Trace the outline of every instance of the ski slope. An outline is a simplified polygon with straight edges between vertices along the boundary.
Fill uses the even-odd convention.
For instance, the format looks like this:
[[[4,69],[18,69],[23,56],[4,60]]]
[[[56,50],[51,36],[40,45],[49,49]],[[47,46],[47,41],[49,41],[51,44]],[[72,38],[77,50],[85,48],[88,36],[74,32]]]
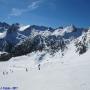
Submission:
[[[41,62],[38,61],[39,54],[40,55],[46,53],[44,52],[34,52],[25,56],[21,56],[19,57],[13,58],[9,61],[5,62],[1,62],[0,65],[0,87],[18,87],[17,90],[90,90],[90,50],[89,50],[84,54],[79,56],[79,55],[75,53],[74,46],[73,48],[66,52],[65,56],[62,57],[58,51],[55,56],[51,56],[48,54],[46,54],[46,55]],[[40,70],[38,70],[38,64],[40,63]],[[4,75],[3,73],[4,71]]]

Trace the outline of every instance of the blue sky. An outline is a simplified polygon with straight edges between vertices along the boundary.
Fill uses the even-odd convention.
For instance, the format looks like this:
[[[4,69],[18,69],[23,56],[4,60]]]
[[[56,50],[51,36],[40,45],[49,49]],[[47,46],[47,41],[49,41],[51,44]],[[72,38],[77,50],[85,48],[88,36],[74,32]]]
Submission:
[[[14,23],[18,22],[22,24],[29,24],[44,25],[49,26],[56,27],[64,25],[64,26],[66,25],[73,24],[77,26],[84,27],[89,27],[90,25],[90,0],[0,0],[0,21],[10,23]]]

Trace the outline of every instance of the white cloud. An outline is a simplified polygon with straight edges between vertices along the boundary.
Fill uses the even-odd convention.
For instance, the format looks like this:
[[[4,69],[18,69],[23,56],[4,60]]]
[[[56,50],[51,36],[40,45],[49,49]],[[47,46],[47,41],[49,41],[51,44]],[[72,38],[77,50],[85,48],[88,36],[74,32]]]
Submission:
[[[29,9],[33,10],[38,8],[40,5],[41,1],[34,1],[36,2],[32,2],[32,4],[28,5],[28,9]]]
[[[39,6],[40,8],[41,2],[40,0],[39,1],[35,1],[30,4],[25,8],[21,9],[17,8],[12,8],[11,13],[8,15],[13,16],[18,16],[22,15],[22,14],[27,12],[30,11],[37,9]]]
[[[25,11],[26,13],[26,9],[22,9],[12,8],[12,10],[10,14],[10,16],[19,16],[23,14]]]

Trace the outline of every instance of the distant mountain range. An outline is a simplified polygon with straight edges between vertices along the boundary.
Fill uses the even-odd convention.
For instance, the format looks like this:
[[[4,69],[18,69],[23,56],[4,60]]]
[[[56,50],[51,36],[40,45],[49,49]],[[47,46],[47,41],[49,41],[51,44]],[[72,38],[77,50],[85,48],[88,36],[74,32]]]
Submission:
[[[1,54],[1,60],[0,58],[1,62],[3,60],[7,60],[11,58],[12,57],[20,56],[23,55],[36,51],[43,51],[43,50],[51,54],[52,55],[57,52],[60,51],[61,51],[62,55],[64,55],[64,51],[67,49],[68,49],[69,44],[73,42],[73,44],[74,42],[77,50],[75,51],[80,53],[78,54],[82,54],[87,51],[87,49],[89,45],[89,41],[90,33],[89,35],[90,30],[87,28],[80,28],[73,26],[75,25],[71,25],[64,27],[60,27],[55,29],[51,27],[42,26],[32,25],[25,25],[25,26],[18,23],[17,23],[10,25],[4,22],[5,23],[1,23],[0,21],[0,52],[6,52],[3,54]],[[5,55],[7,57],[9,57],[4,59]],[[5,54],[6,53],[8,54]]]

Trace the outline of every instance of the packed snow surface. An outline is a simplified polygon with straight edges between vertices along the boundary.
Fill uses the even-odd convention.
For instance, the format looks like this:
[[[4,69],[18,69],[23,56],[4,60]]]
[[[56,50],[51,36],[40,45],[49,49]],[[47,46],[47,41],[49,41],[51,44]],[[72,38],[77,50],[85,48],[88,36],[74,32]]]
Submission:
[[[90,90],[90,50],[89,50],[84,54],[79,56],[75,51],[73,45],[73,44],[69,47],[70,49],[70,50],[65,52],[65,56],[61,56],[59,51],[54,56],[52,56],[47,53],[43,51],[44,52],[34,52],[25,56],[21,56],[19,57],[13,58],[9,61],[5,62],[1,62],[0,65],[0,87],[17,87],[17,90]],[[45,55],[41,61],[39,60],[40,56],[40,55],[44,55],[45,53]],[[40,71],[38,67],[38,66],[40,63]]]

